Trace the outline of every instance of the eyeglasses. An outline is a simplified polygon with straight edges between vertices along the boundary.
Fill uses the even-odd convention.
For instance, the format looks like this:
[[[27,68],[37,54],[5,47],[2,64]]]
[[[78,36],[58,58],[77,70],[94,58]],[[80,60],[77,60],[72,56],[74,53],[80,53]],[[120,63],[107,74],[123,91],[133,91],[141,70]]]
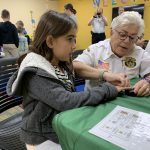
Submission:
[[[129,41],[133,43],[137,42],[138,38],[138,36],[137,35],[133,36],[129,36],[128,34],[124,32],[120,32],[116,30],[114,30],[118,33],[120,40],[124,40],[128,37],[129,37]]]

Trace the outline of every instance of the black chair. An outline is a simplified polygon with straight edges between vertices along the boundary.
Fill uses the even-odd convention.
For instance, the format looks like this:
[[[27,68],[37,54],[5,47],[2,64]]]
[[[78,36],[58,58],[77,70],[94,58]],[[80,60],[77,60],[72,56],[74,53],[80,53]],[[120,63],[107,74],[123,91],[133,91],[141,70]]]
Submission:
[[[0,150],[26,150],[26,148],[24,143],[20,141],[20,136],[19,138],[21,124],[22,122],[22,112],[20,112],[0,122]],[[16,71],[18,66],[16,62],[17,58],[0,58],[0,113],[1,113],[11,108],[21,104],[22,102],[22,97],[16,97],[8,96],[6,92],[6,86],[9,79],[12,74]]]
[[[79,55],[83,53],[83,49],[79,49],[81,50],[76,50],[74,51],[72,56],[74,60],[78,55]]]

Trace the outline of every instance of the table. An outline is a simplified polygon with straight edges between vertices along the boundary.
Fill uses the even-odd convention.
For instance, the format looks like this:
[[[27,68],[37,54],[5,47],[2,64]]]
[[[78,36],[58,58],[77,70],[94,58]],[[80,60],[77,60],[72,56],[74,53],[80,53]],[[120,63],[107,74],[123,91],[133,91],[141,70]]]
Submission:
[[[57,134],[61,145],[63,150],[119,150],[123,149],[103,139],[89,133],[88,131],[104,118],[109,113],[118,105],[136,110],[148,113],[150,113],[150,97],[131,97],[124,95],[122,97],[118,97],[114,100],[100,105],[95,107],[89,106],[87,106],[79,108],[66,111],[61,113],[57,115],[56,116],[53,121],[53,127]],[[135,79],[131,81],[133,85],[137,80],[138,79]]]

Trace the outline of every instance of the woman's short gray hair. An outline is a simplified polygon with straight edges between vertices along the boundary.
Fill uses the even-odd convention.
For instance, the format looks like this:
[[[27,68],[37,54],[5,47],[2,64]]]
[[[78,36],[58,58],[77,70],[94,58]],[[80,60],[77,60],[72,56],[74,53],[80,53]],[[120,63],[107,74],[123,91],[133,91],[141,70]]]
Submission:
[[[137,26],[138,26],[139,30],[138,32],[138,36],[141,36],[144,32],[144,21],[139,13],[134,11],[127,11],[125,12],[124,12],[120,15],[114,18],[111,24],[111,28],[112,30],[117,28],[120,27],[128,25],[133,24]]]

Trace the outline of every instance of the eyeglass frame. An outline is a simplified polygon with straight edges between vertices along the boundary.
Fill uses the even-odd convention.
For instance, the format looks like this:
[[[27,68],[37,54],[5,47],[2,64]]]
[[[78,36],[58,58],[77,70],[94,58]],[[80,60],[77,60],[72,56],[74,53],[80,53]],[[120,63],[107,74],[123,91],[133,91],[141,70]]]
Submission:
[[[130,42],[135,43],[136,43],[139,37],[138,36],[134,37],[130,36],[125,32],[120,32],[119,31],[115,29],[115,30],[118,34],[120,38],[120,40],[124,40],[128,37]],[[121,38],[121,34],[122,34],[122,33],[126,36],[122,37]]]

